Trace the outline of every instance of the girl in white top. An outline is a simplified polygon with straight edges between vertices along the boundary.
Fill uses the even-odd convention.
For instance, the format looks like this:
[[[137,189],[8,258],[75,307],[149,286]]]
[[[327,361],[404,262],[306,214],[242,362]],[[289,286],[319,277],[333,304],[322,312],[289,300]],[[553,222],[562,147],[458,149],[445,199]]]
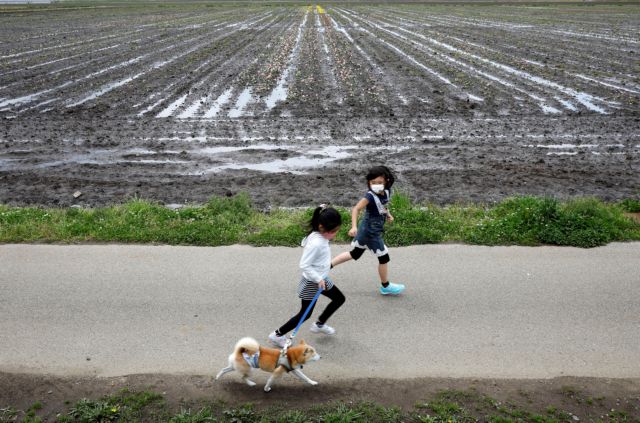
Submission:
[[[269,340],[278,347],[283,348],[286,342],[286,334],[296,327],[302,316],[311,303],[319,288],[323,288],[321,293],[332,300],[310,329],[311,332],[332,335],[336,330],[326,324],[331,315],[345,302],[345,298],[341,291],[337,288],[328,276],[331,265],[331,253],[328,241],[334,239],[342,223],[340,214],[333,208],[322,205],[315,209],[310,223],[311,231],[308,236],[303,239],[302,244],[304,250],[300,262],[300,268],[302,272],[302,277],[298,285],[297,293],[301,301],[300,311],[279,328],[269,335]],[[309,318],[313,311],[313,306],[305,319]]]

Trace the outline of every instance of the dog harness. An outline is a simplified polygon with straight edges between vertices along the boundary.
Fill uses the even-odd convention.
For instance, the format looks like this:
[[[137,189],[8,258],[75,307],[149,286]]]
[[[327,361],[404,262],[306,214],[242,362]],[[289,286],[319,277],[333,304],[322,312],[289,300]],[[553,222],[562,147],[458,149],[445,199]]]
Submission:
[[[288,359],[286,355],[281,354],[278,360],[278,365],[280,366],[281,365],[289,372],[298,368],[303,368],[303,366],[293,367],[290,364]]]
[[[242,355],[244,359],[250,367],[255,368],[259,368],[259,363],[260,351],[257,351],[254,355],[250,355],[244,352],[243,351]],[[282,365],[285,369],[289,372],[298,368],[302,368],[304,366],[293,367],[291,366],[287,357],[282,355],[278,358],[278,366]]]
[[[255,368],[259,368],[259,361],[260,351],[258,350],[255,354],[251,355],[248,354],[244,352],[243,351],[242,355],[244,359],[249,365],[250,367]]]

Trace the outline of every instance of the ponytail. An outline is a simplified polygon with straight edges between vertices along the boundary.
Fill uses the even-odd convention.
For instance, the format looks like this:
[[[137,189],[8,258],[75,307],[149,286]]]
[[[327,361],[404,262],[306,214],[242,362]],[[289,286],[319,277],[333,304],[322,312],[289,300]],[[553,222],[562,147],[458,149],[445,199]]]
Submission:
[[[337,210],[331,207],[325,205],[321,205],[314,210],[311,220],[309,223],[310,233],[316,231],[320,230],[320,225],[322,225],[323,229],[328,232],[332,231],[338,227],[342,225],[342,220],[341,216]]]

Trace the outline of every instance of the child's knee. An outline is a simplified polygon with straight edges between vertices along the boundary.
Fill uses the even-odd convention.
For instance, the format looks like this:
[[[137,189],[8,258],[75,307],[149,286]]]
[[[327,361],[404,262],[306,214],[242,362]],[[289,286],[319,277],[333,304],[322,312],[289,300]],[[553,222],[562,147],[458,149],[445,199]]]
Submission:
[[[352,259],[354,260],[358,260],[363,254],[365,250],[360,248],[353,248],[351,252],[350,253]]]
[[[386,254],[378,257],[379,263],[380,265],[385,264],[389,262],[390,260],[389,254],[388,253]]]

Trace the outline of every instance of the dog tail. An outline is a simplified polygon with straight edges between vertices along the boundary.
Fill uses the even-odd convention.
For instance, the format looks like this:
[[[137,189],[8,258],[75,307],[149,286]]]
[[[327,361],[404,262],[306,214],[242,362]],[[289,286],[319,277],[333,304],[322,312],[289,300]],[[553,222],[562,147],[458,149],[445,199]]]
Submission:
[[[255,354],[260,348],[259,344],[254,338],[246,337],[239,340],[236,344],[233,352],[237,355],[241,354],[245,352],[251,355]]]

